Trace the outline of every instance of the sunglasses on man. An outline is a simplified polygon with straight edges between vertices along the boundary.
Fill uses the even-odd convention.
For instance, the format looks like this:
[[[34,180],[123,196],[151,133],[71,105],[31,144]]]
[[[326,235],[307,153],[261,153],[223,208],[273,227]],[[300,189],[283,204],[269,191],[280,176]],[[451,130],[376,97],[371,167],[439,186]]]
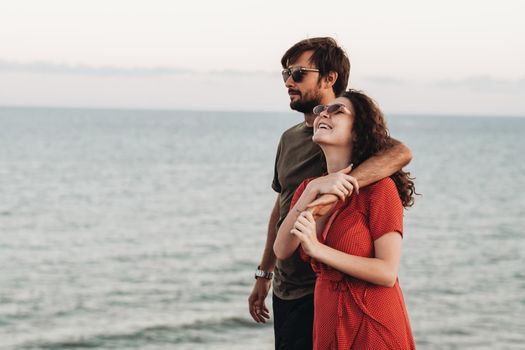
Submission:
[[[282,70],[282,76],[285,83],[291,75],[294,82],[298,83],[302,81],[304,77],[304,75],[308,72],[319,72],[319,69],[303,67],[294,67],[290,68],[286,68]]]

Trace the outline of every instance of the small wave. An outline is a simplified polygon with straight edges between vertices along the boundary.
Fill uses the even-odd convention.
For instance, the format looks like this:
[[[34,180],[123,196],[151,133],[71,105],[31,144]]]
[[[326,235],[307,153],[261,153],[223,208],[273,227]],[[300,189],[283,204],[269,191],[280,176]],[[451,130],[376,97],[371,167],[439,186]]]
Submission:
[[[218,335],[223,335],[226,331],[235,332],[243,328],[259,328],[262,326],[246,318],[234,317],[228,317],[224,318],[216,319],[197,320],[191,323],[176,325],[164,324],[140,328],[130,332],[119,332],[100,334],[96,334],[85,336],[71,336],[64,339],[54,341],[44,340],[24,344],[18,349],[32,349],[36,348],[47,349],[97,348],[106,348],[141,347],[141,345],[160,344],[202,343],[213,343],[221,340]],[[271,323],[266,324],[268,327]]]
[[[88,340],[86,339],[79,339],[79,340],[48,342],[33,342],[29,344],[25,344],[17,348],[20,349],[33,349],[37,348],[42,349],[58,349],[95,348],[100,347],[103,343]]]
[[[457,336],[468,336],[472,335],[472,332],[468,330],[462,329],[456,328],[458,329],[446,329],[441,332],[444,335],[450,336],[448,335]]]
[[[229,329],[227,330],[242,328],[260,328],[262,324],[259,324],[250,319],[238,317],[225,317],[227,318],[218,319],[198,320],[192,323],[179,326],[182,329],[199,329],[220,330]]]

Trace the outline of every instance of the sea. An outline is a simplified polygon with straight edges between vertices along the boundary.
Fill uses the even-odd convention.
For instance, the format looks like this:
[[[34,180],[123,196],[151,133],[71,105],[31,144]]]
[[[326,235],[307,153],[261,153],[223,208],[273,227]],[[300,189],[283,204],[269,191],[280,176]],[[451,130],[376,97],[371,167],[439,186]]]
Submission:
[[[0,349],[226,349],[273,349],[273,323],[255,324],[248,312],[248,297],[254,283],[254,271],[260,260],[266,236],[267,221],[276,196],[271,187],[276,147],[282,132],[303,119],[299,113],[65,109],[0,107]],[[405,227],[399,278],[418,349],[525,349],[525,118],[461,116],[386,115],[391,135],[410,147],[414,158],[406,168],[415,178],[417,196],[414,206],[405,211]]]

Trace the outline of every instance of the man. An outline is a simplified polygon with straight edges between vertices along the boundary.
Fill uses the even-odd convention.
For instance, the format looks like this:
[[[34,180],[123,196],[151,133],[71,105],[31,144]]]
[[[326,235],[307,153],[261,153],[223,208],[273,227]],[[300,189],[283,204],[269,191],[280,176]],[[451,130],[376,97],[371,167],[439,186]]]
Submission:
[[[288,212],[291,199],[298,185],[306,178],[321,176],[325,171],[325,164],[321,149],[312,141],[314,116],[312,110],[317,104],[327,104],[345,91],[348,83],[350,64],[347,56],[332,38],[313,38],[300,41],[289,49],[282,58],[283,76],[290,98],[290,107],[295,110],[304,114],[304,121],[284,132],[278,146],[272,187],[278,194],[269,221],[266,243],[261,261],[256,271],[256,282],[248,300],[250,313],[255,321],[264,323],[270,316],[265,302],[271,283],[273,273],[273,298],[275,349],[312,349],[313,298],[315,276],[309,265],[301,261],[297,252],[287,260],[277,260],[272,250],[278,229]],[[339,196],[351,195],[353,189],[358,186],[363,187],[389,176],[410,162],[411,158],[410,150],[398,141],[392,148],[367,160],[349,174],[351,168],[326,178],[338,189],[327,193],[325,203],[335,202],[338,198],[328,193],[333,193]]]

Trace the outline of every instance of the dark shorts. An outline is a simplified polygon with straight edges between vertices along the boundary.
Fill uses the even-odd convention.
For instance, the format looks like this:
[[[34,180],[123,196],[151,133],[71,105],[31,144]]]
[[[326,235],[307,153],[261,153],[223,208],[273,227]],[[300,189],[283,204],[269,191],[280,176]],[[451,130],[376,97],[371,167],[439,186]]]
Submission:
[[[299,299],[293,300],[284,300],[273,295],[274,330],[275,336],[275,350],[305,350],[312,349],[312,339],[314,306],[314,296],[311,294]]]

